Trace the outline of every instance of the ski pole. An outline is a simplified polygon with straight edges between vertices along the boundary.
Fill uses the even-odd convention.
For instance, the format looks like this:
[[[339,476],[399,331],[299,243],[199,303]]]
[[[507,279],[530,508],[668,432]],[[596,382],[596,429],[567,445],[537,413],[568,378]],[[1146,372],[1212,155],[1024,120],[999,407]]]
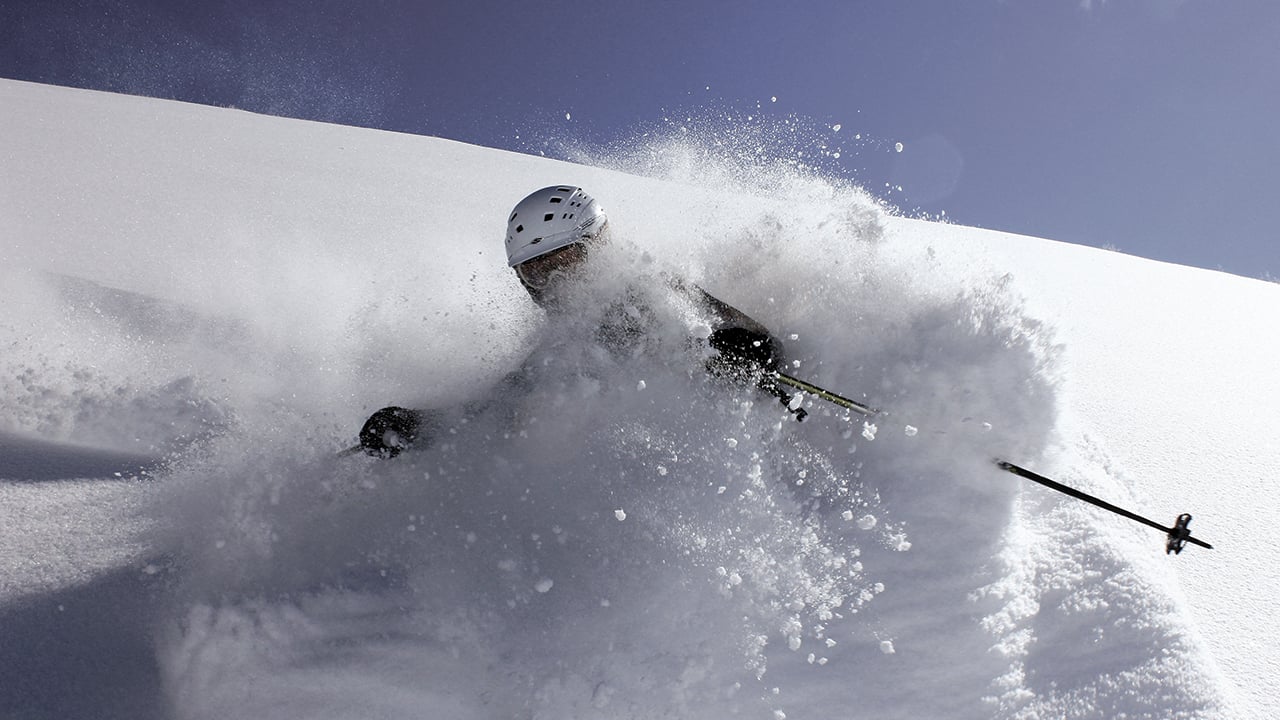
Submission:
[[[859,413],[866,416],[873,416],[879,414],[880,410],[873,408],[868,405],[847,398],[800,379],[779,372],[771,374],[776,381],[813,395],[836,405]]]
[[[1179,516],[1172,527],[1165,526],[1076,489],[1062,484],[1017,465],[1003,460],[996,460],[995,464],[1002,469],[1021,477],[1035,482],[1067,495],[1164,532],[1167,536],[1166,553],[1180,554],[1187,542],[1211,549],[1210,544],[1192,536],[1188,526],[1193,516],[1185,512]],[[773,377],[778,382],[803,391],[842,407],[852,410],[867,416],[878,415],[880,411],[870,406],[844,397],[802,380],[777,372]]]
[[[1013,474],[1038,483],[1052,489],[1166,533],[1167,537],[1166,553],[1179,554],[1187,541],[1211,550],[1213,546],[1192,536],[1188,526],[1192,516],[1187,513],[1180,514],[1173,527],[1166,527],[1154,521],[1114,505],[1074,488],[1062,484],[1012,463],[996,459],[995,465]]]

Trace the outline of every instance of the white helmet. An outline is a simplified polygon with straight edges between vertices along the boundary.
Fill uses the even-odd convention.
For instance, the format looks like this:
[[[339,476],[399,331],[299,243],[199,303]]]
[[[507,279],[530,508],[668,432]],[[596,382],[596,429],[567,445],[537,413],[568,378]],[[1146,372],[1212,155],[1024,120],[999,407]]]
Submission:
[[[543,188],[529,195],[517,204],[509,217],[506,239],[506,249],[509,266],[514,267],[529,260],[574,243],[591,238],[598,234],[608,220],[602,207],[580,187],[563,185]]]

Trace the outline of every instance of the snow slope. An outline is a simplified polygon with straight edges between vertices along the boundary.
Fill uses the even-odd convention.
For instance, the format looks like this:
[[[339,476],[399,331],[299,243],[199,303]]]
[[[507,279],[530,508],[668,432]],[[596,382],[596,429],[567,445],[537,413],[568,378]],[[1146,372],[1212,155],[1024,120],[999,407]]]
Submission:
[[[1279,576],[1260,541],[1279,519],[1263,488],[1280,472],[1278,285],[1046,241],[891,217],[863,192],[736,147],[674,135],[581,166],[450,142],[0,80],[0,366],[0,716],[28,718],[951,717],[1266,717],[1277,711]],[[620,359],[596,351],[589,332],[598,307],[634,278],[652,278],[661,266],[674,268],[787,337],[796,374],[890,410],[870,426],[814,405],[811,420],[795,425],[780,405],[706,379],[684,338],[707,332],[697,313],[645,283],[658,322],[647,353]],[[575,316],[549,319],[529,301],[505,266],[499,239],[508,208],[531,189],[563,181],[587,185],[609,210],[619,252],[603,258]],[[491,410],[441,435],[429,450],[389,462],[335,457],[370,411],[388,403],[436,407],[486,397]],[[1159,534],[998,472],[988,461],[998,454],[1166,522],[1190,510],[1194,531],[1217,547],[1166,558]],[[539,386],[526,396],[493,397],[490,386],[530,355],[542,361]]]

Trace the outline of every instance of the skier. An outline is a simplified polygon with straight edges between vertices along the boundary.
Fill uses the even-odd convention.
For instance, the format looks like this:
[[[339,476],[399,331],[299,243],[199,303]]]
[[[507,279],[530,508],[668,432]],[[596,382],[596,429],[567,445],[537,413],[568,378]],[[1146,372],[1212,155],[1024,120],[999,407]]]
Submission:
[[[521,200],[509,215],[506,238],[507,262],[534,301],[551,315],[563,315],[584,309],[573,302],[575,285],[588,270],[587,259],[611,247],[607,215],[598,202],[578,186],[562,185],[543,188]],[[665,277],[667,287],[699,310],[712,330],[705,343],[716,352],[706,361],[709,372],[741,384],[753,383],[787,405],[791,399],[773,380],[780,366],[781,344],[762,324],[696,286],[674,277]],[[442,417],[474,414],[484,405],[416,411],[394,405],[374,412],[360,431],[360,444],[365,453],[378,457],[393,457],[411,445],[423,443]],[[622,356],[643,342],[653,315],[632,286],[621,297],[608,304],[595,330],[595,338],[609,351]],[[501,382],[499,388],[509,391],[529,388],[531,368],[528,362]],[[790,411],[802,420],[806,412],[797,407]]]

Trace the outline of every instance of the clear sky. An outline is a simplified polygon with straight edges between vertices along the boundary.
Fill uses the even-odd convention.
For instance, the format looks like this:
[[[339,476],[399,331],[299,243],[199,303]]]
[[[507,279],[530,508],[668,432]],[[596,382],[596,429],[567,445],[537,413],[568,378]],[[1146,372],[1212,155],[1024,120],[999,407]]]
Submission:
[[[493,147],[529,151],[552,141],[623,142],[672,115],[790,118],[829,135],[842,157],[827,164],[908,212],[946,213],[955,222],[1080,243],[1255,277],[1280,277],[1280,122],[1280,3],[1275,0],[830,0],[810,2],[593,0],[585,2],[378,0],[83,0],[52,2],[0,0],[0,77],[163,97],[303,118],[434,135]]]

